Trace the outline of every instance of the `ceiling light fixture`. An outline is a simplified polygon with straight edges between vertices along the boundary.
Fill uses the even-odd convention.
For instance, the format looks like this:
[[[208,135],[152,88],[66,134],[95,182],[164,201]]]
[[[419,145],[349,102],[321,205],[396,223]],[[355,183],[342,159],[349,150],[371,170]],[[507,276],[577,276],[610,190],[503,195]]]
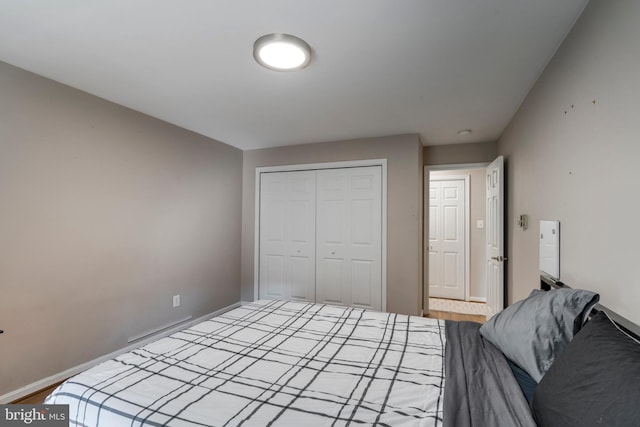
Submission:
[[[277,71],[291,71],[303,69],[308,65],[311,59],[311,48],[305,41],[297,37],[287,34],[274,33],[263,36],[257,39],[254,45],[253,54],[255,59],[258,63],[266,68]]]
[[[463,129],[461,130],[460,130],[456,133],[460,136],[466,136],[471,134],[472,132],[472,130],[470,129]]]

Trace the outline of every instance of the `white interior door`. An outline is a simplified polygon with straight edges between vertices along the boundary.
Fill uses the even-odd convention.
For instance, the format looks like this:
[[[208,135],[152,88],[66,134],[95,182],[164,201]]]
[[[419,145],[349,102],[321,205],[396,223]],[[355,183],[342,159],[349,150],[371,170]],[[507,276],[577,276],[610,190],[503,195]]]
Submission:
[[[381,310],[382,306],[382,175],[380,166],[318,170],[317,177],[316,286],[316,302],[338,305],[353,306]]]
[[[260,242],[259,297],[269,299],[284,299],[311,302],[315,302],[315,242],[316,178],[315,171],[296,171],[292,172],[266,173],[262,174],[260,184]]]
[[[429,295],[433,297],[464,300],[466,296],[466,235],[465,230],[467,221],[466,214],[466,192],[465,179],[432,179],[430,181],[429,202],[429,246],[428,250],[429,268]]]
[[[489,316],[497,313],[504,308],[504,262],[506,261],[504,243],[504,158],[500,156],[486,168],[486,184],[487,188],[486,195],[487,199],[486,204],[486,240],[487,248],[486,252],[487,274],[487,305],[490,311]]]

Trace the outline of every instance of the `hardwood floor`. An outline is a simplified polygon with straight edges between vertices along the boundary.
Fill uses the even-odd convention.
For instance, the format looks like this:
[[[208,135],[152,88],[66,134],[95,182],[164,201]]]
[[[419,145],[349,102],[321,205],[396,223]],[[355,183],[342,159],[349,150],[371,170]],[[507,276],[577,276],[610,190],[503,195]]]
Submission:
[[[471,321],[484,324],[486,321],[486,317],[482,315],[474,315],[458,313],[432,310],[429,310],[429,313],[425,317],[440,319],[444,320],[465,321]]]
[[[54,389],[65,381],[61,381],[51,386],[31,394],[15,401],[10,403],[15,404],[42,404],[47,396],[52,393]]]

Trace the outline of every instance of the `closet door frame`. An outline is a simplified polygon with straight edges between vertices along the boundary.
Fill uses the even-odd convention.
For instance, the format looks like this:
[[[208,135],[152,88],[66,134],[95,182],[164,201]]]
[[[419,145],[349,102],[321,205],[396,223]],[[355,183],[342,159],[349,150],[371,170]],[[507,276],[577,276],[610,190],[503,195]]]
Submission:
[[[380,166],[382,174],[382,186],[381,190],[382,210],[381,269],[381,280],[382,284],[381,307],[382,311],[386,313],[387,301],[387,159],[372,159],[370,160],[363,160],[291,165],[286,165],[262,167],[257,167],[255,174],[255,209],[254,218],[255,222],[254,237],[254,300],[259,299],[259,281],[260,235],[260,199],[261,177],[261,173],[331,169],[375,166]]]

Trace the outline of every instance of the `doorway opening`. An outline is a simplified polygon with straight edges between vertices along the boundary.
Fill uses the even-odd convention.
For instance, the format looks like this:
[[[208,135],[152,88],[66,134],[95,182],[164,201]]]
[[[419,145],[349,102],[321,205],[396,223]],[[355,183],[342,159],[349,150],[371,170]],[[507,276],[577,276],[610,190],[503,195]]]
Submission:
[[[425,306],[430,312],[440,312],[457,313],[482,318],[490,315],[491,311],[487,303],[487,232],[486,228],[487,206],[487,191],[486,180],[488,164],[465,164],[448,166],[425,166],[425,272],[424,292],[426,297]]]

